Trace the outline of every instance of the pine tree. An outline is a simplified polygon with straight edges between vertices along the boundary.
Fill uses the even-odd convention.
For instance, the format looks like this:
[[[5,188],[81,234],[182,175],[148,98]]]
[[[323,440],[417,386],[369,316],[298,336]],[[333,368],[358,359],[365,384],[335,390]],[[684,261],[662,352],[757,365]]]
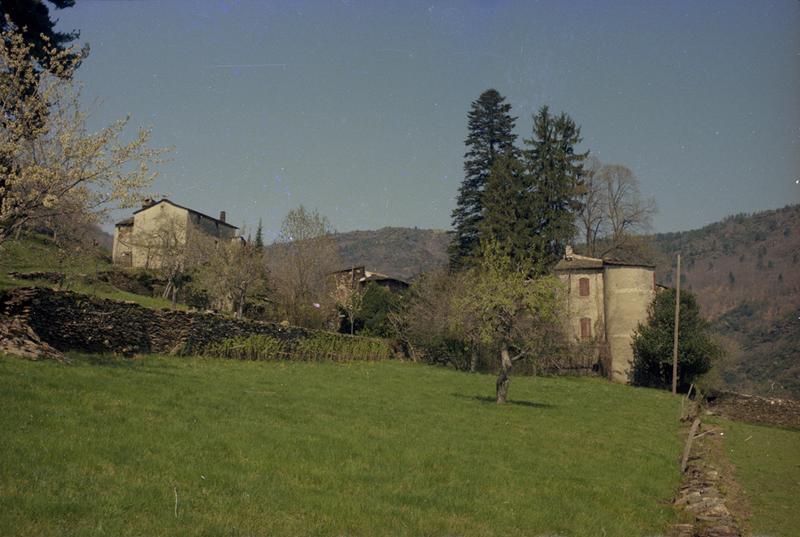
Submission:
[[[544,272],[560,259],[567,245],[577,235],[576,216],[582,207],[583,185],[583,161],[589,153],[575,154],[575,146],[581,142],[580,129],[567,114],[551,115],[547,106],[543,106],[533,118],[533,137],[524,141],[523,159],[531,182],[529,190],[532,194],[530,211],[534,221],[530,223],[533,235],[530,253],[538,270]]]
[[[528,253],[533,235],[530,228],[532,218],[530,194],[527,189],[529,181],[521,161],[512,153],[497,158],[492,168],[483,196],[484,213],[479,226],[480,240],[494,242],[502,255],[507,256],[514,266],[527,265],[531,262]]]
[[[262,251],[264,247],[263,236],[263,232],[262,219],[259,219],[259,221],[255,237],[255,245],[256,251]]]
[[[452,214],[454,234],[450,249],[450,263],[452,268],[460,269],[472,265],[479,253],[479,227],[483,212],[483,193],[493,165],[497,157],[515,151],[514,146],[516,135],[512,133],[516,119],[510,115],[511,107],[495,89],[489,89],[482,93],[477,100],[471,103],[471,108],[468,114],[468,136],[465,142],[467,149],[464,166],[465,177],[459,189],[457,205]]]
[[[80,31],[62,32],[55,29],[58,19],[52,16],[49,5],[40,0],[17,0],[0,2],[0,30],[4,31],[8,30],[13,26],[19,29],[26,44],[31,45],[30,54],[38,63],[51,61],[47,52],[48,45],[64,52],[80,35]],[[52,7],[57,10],[73,7],[76,0],[48,0]],[[88,46],[84,46],[82,50],[69,54],[70,61],[79,61],[79,57],[85,57],[89,51]]]

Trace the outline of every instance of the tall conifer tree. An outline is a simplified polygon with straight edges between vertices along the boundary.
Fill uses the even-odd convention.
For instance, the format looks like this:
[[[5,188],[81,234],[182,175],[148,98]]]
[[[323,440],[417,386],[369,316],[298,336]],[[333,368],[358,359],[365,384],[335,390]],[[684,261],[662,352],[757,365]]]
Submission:
[[[581,210],[584,191],[582,163],[589,153],[575,153],[575,146],[581,142],[580,129],[567,114],[551,115],[547,106],[543,106],[533,117],[533,138],[524,140],[523,158],[530,182],[529,191],[533,194],[531,212],[535,220],[530,227],[533,232],[530,254],[540,272],[547,271],[563,255],[565,248],[576,235],[576,214]]]
[[[255,237],[255,247],[258,252],[262,251],[264,247],[263,236],[263,231],[262,220],[260,217]]]
[[[530,193],[527,188],[530,182],[523,165],[519,158],[512,154],[506,154],[497,158],[492,168],[483,196],[484,213],[479,226],[480,241],[492,241],[501,254],[507,257],[516,266],[527,266],[530,262],[529,250],[533,236],[530,231],[532,202]]]
[[[498,156],[515,152],[514,145],[516,138],[513,130],[516,119],[510,115],[511,107],[495,89],[489,89],[482,93],[477,100],[471,103],[471,108],[468,114],[468,136],[465,142],[467,149],[464,166],[465,177],[459,189],[457,205],[452,214],[452,221],[454,229],[450,252],[451,268],[458,269],[470,266],[479,254],[479,228],[483,213],[483,193],[493,165]]]

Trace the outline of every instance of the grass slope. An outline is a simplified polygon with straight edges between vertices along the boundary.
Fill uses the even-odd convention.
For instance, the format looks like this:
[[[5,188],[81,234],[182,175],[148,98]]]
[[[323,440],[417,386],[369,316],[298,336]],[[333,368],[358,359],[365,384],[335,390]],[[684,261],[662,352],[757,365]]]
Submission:
[[[800,530],[800,510],[796,509],[800,494],[800,431],[730,421],[719,419],[725,430],[725,446],[728,457],[736,468],[734,477],[745,492],[751,508],[752,514],[749,524],[756,535],[769,535],[773,537],[795,537]]]
[[[626,387],[591,378],[514,378],[510,390],[515,403],[500,407],[491,402],[493,378],[415,364],[392,362],[337,364],[278,363],[148,357],[129,360],[80,356],[73,366],[0,358],[0,534],[43,535],[583,535],[630,536],[660,534],[676,515],[668,502],[679,480],[677,461],[681,447],[675,402],[667,393]]]
[[[91,275],[99,271],[110,270],[112,267],[108,259],[101,256],[88,255],[60,257],[56,248],[47,238],[39,235],[34,235],[15,240],[9,240],[0,245],[0,290],[22,286],[40,286],[55,287],[54,284],[44,281],[18,280],[9,276],[8,272],[60,272],[66,274],[66,287],[70,290],[103,298],[135,302],[145,307],[157,309],[171,307],[170,301],[123,291],[108,283],[100,282],[89,282],[85,275]],[[185,306],[178,305],[179,309],[185,309]]]

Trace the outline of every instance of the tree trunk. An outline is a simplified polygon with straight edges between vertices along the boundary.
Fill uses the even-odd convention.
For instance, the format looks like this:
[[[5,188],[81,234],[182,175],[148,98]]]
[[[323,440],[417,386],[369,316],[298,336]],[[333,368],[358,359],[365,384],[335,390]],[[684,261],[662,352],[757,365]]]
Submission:
[[[162,294],[162,299],[166,300],[167,299],[169,298],[171,289],[172,287],[172,281],[171,277],[167,279],[167,283]]]
[[[503,404],[507,402],[508,386],[509,386],[510,376],[513,364],[508,351],[507,347],[504,346],[501,351],[501,369],[496,382],[496,404]]]
[[[177,295],[177,290],[176,286],[172,285],[171,300],[171,309],[174,310],[176,309]]]
[[[478,359],[478,353],[473,349],[470,354],[470,372],[474,373],[477,369]]]

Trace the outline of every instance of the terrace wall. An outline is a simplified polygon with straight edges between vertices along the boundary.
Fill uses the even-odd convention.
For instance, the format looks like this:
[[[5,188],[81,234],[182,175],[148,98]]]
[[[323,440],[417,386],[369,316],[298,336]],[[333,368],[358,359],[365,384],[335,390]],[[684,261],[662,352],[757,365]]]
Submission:
[[[66,291],[57,291],[46,288],[16,288],[0,292],[0,324],[5,317],[5,327],[13,320],[15,325],[32,329],[39,339],[59,351],[77,351],[95,353],[117,353],[126,354],[145,353],[196,354],[209,346],[231,338],[255,335],[267,335],[283,341],[290,341],[311,337],[315,331],[272,323],[232,318],[210,313],[190,312],[148,309],[137,304],[103,299]],[[337,337],[347,338],[355,336],[337,335]]]

